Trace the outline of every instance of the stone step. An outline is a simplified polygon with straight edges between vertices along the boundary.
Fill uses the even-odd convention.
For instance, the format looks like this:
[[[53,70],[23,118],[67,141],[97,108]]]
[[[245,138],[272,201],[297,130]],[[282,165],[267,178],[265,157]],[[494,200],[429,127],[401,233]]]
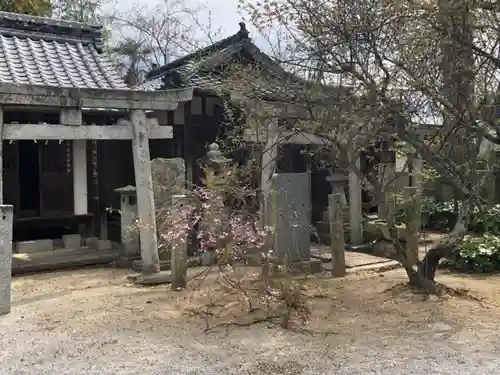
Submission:
[[[12,261],[12,275],[56,270],[61,269],[71,269],[88,266],[108,264],[116,260],[119,254],[118,250],[95,250],[87,247],[83,247],[75,250],[57,250],[49,252],[44,252],[28,254],[13,254]]]

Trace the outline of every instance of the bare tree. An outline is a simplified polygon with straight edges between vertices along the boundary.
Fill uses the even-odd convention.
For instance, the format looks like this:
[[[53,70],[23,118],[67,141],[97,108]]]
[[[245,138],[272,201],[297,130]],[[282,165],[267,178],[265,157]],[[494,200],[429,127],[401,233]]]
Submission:
[[[412,264],[406,257],[403,246],[398,242],[394,223],[388,222],[394,243],[411,282],[433,291],[436,268],[441,258],[448,256],[464,236],[472,209],[483,210],[486,203],[480,194],[486,182],[500,168],[494,165],[485,176],[479,176],[477,165],[480,146],[485,138],[500,145],[500,129],[497,119],[499,56],[498,12],[490,3],[480,4],[470,0],[443,0],[438,2],[359,0],[313,0],[243,1],[242,6],[249,13],[254,24],[261,28],[278,28],[286,31],[293,59],[281,63],[314,72],[315,85],[304,85],[309,93],[296,97],[295,104],[309,111],[309,119],[295,126],[295,131],[311,134],[324,139],[324,146],[336,160],[358,174],[356,167],[348,162],[346,155],[366,149],[383,133],[385,140],[399,139],[412,146],[422,159],[454,187],[460,200],[458,222],[447,238],[431,250],[420,264]],[[260,72],[248,68],[246,80],[241,72],[237,77],[246,96],[259,96],[259,86],[265,82],[256,78]],[[443,125],[431,139],[422,140],[418,125],[428,123],[430,117],[439,117]],[[383,191],[388,186],[381,186],[378,179],[363,175],[374,190]],[[320,95],[333,92],[326,84],[345,86],[341,96]]]
[[[187,6],[183,0],[165,0],[163,4],[154,7],[142,6],[133,8],[125,13],[118,11],[113,18],[115,22],[115,28],[121,30],[121,40],[128,40],[133,39],[140,42],[144,47],[152,51],[150,64],[160,66],[193,51],[209,42],[213,42],[220,30],[213,30],[211,15],[207,7],[201,6],[193,7]],[[207,19],[202,21],[202,14],[207,14]]]

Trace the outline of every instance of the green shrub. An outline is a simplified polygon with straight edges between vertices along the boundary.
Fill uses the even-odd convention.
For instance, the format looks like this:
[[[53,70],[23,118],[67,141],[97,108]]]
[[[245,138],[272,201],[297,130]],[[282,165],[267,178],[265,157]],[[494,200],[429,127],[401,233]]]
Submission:
[[[427,228],[438,230],[447,231],[451,230],[454,226],[457,219],[457,215],[454,209],[454,205],[452,201],[438,202],[433,197],[423,197],[421,203],[422,225]]]
[[[500,203],[488,210],[481,212],[475,212],[473,215],[472,225],[473,229],[479,232],[500,234]]]
[[[445,264],[453,268],[468,272],[491,272],[500,270],[500,237],[492,233],[485,233],[478,238],[467,234],[463,239],[461,244],[457,249],[453,251],[452,256],[445,261]]]

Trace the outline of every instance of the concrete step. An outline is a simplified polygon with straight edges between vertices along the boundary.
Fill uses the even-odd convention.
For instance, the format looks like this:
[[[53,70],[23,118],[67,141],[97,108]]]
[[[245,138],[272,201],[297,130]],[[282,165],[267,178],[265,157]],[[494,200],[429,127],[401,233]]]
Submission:
[[[117,259],[119,255],[118,250],[97,250],[87,247],[83,247],[75,250],[57,250],[49,252],[44,252],[28,254],[24,253],[17,254],[13,254],[12,261],[12,275],[64,269],[71,269],[88,266],[109,264]]]

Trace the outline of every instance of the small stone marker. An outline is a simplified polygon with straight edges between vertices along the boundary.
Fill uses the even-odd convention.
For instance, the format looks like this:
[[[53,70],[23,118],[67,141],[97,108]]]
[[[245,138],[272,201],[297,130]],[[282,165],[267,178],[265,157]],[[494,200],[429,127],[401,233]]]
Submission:
[[[187,263],[188,259],[187,252],[187,238],[179,238],[172,244],[171,251],[171,289],[176,290],[186,287],[187,269]],[[172,195],[172,216],[175,217],[176,213],[180,213],[184,207],[186,196],[184,195]]]
[[[140,255],[140,242],[139,229],[137,228],[135,223],[137,218],[137,192],[134,186],[129,185],[113,190],[120,194],[121,209],[121,240],[123,247],[123,257],[132,257]]]
[[[11,284],[12,262],[12,246],[13,224],[13,205],[0,205],[0,315],[4,315],[9,313],[11,309]]]
[[[337,277],[342,277],[346,275],[344,231],[343,222],[343,201],[344,197],[340,194],[329,194],[329,217],[331,241],[332,263],[332,276]]]

